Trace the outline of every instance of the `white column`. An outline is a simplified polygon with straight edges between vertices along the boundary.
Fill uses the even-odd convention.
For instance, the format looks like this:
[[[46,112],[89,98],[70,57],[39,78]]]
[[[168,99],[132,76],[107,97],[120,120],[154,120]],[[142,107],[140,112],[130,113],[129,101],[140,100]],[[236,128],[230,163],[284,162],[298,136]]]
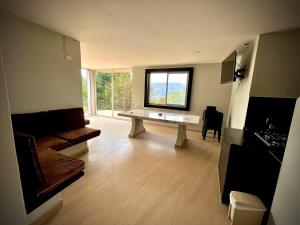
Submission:
[[[0,47],[0,104],[1,108],[0,113],[0,122],[1,126],[0,133],[0,148],[1,152],[0,163],[0,175],[1,179],[0,192],[0,224],[21,225],[26,225],[26,214],[24,205],[21,185],[16,153],[12,129],[8,96],[2,55],[1,46]]]

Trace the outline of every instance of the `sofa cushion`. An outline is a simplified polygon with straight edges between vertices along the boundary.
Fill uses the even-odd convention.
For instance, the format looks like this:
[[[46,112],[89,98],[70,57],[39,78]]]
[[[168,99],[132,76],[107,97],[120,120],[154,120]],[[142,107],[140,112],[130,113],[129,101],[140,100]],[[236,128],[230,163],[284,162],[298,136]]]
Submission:
[[[71,108],[67,109],[51,110],[49,112],[49,116],[51,121],[52,129],[53,133],[57,133],[70,130],[77,129],[81,128],[85,126],[85,122],[83,108]]]
[[[26,134],[18,132],[14,132],[15,145],[16,149],[17,156],[22,184],[23,192],[27,192],[27,190],[33,191],[38,189],[36,188],[46,181],[43,171],[40,164],[36,149],[35,140],[33,136]],[[27,178],[30,177],[30,179]]]
[[[84,127],[84,128],[77,129],[69,131],[56,134],[56,136],[57,136],[70,142],[74,144],[76,144],[82,142],[100,135],[101,130],[93,129],[88,127]]]
[[[48,112],[38,112],[34,113],[16,114],[11,115],[12,120],[13,130],[32,135],[35,137],[40,137],[47,136],[51,133],[50,126],[50,121],[48,116]]]
[[[39,197],[43,197],[53,191],[65,182],[71,179],[84,170],[84,161],[72,158],[59,153],[53,150],[49,149],[44,149],[41,151],[39,151],[38,156],[41,166],[46,178],[46,182],[40,187],[38,194]]]
[[[59,151],[60,150],[64,149],[71,146],[71,143],[63,139],[53,136],[46,136],[48,137],[36,138],[36,144],[38,149],[43,148],[51,148]]]

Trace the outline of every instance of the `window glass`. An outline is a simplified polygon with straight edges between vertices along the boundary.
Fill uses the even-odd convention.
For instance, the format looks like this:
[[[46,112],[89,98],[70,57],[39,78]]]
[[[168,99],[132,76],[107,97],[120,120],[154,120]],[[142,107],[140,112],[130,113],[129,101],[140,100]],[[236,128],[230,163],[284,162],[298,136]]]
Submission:
[[[173,68],[151,69],[145,69],[145,92],[144,107],[151,107],[173,109],[188,111],[190,107],[190,103],[191,91],[193,72],[193,67],[187,68]]]
[[[114,72],[113,75],[113,107],[114,111],[118,112],[123,111],[127,111],[131,109],[131,89],[132,91],[131,82],[131,74],[128,72]]]
[[[149,103],[154,104],[166,104],[166,100],[167,82],[167,73],[151,73],[150,78],[149,97]]]
[[[89,96],[89,71],[86,69],[82,68],[81,70],[82,86],[82,97],[84,113],[87,114],[88,114]]]
[[[131,109],[132,85],[132,79],[131,72],[127,69],[119,69],[117,70],[107,70],[99,71],[96,76],[96,82],[97,104],[97,115],[110,116],[117,117],[119,112],[123,111],[127,111]]]
[[[96,76],[96,96],[97,110],[97,114],[104,115],[111,115],[112,105],[112,73],[108,72],[98,72]]]
[[[167,100],[167,104],[179,105],[184,106],[186,103],[186,96],[188,80],[188,74],[186,73],[169,73],[168,76],[168,85]]]

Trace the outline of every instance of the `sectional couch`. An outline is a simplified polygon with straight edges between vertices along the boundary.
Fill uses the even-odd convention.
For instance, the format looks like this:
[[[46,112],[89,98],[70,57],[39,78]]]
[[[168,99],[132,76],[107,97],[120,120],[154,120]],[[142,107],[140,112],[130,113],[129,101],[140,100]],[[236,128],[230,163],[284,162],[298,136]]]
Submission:
[[[70,108],[32,113],[20,114],[14,114],[11,116],[14,133],[15,142],[18,161],[25,204],[27,213],[31,212],[39,206],[84,175],[84,161],[61,154],[59,151],[86,141],[92,138],[100,135],[100,130],[85,127],[86,122],[84,118],[83,108]]]

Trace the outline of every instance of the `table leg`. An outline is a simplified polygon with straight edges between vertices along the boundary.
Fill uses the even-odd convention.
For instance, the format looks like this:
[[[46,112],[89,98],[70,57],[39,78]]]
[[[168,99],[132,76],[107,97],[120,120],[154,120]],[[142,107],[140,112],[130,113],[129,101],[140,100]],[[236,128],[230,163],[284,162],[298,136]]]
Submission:
[[[178,125],[178,129],[177,138],[176,142],[175,147],[182,148],[186,140],[186,125]]]
[[[131,117],[132,125],[131,130],[128,136],[132,138],[133,138],[139,134],[145,131],[145,129],[143,125],[143,121],[142,119],[132,118]]]

